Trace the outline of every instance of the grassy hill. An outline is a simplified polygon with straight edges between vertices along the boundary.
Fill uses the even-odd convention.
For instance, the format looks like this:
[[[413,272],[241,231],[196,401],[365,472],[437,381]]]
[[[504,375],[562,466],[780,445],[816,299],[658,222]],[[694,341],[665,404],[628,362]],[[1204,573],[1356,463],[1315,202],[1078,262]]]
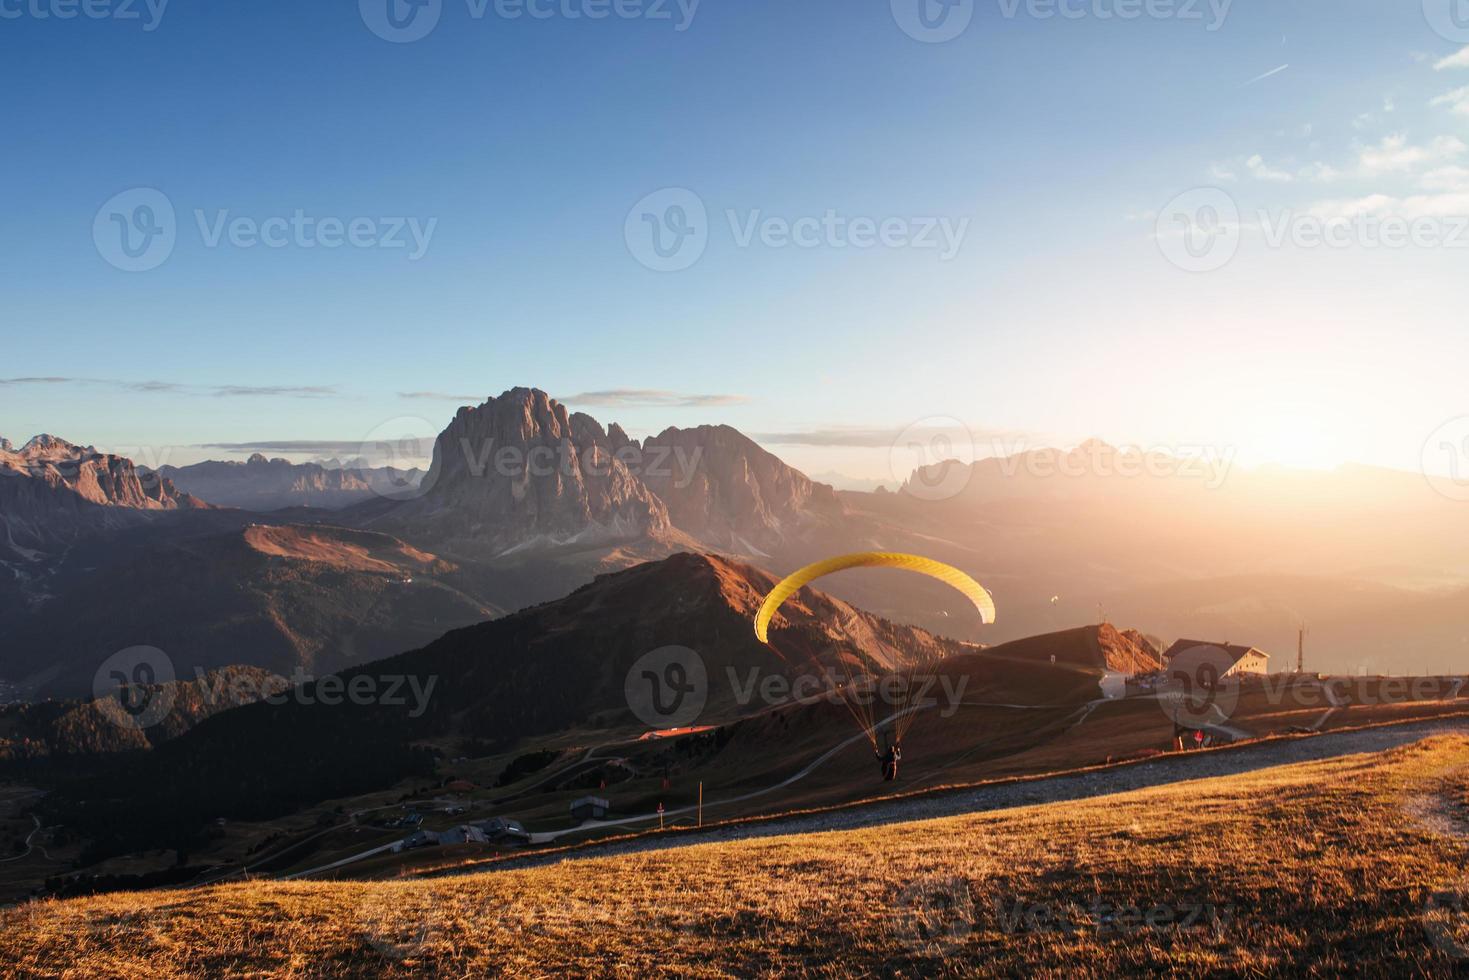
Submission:
[[[722,977],[780,973],[890,975],[1449,975],[1469,961],[1469,918],[1462,912],[1469,738],[1448,735],[1387,752],[1295,765],[1081,801],[849,831],[749,840],[486,874],[379,883],[241,884],[202,890],[35,903],[5,912],[0,925],[0,974],[130,977],[249,976],[652,975]]]

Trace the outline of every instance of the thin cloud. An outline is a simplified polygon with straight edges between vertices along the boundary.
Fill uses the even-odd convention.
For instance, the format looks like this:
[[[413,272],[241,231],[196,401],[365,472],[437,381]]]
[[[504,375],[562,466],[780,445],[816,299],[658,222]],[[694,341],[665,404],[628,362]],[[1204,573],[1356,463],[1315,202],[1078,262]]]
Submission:
[[[835,448],[886,449],[894,447],[902,439],[913,439],[925,443],[940,438],[951,438],[964,433],[951,427],[935,426],[927,429],[868,428],[835,428],[794,431],[754,433],[751,437],[760,443],[772,445]],[[968,429],[968,436],[974,441],[1003,442],[1027,439],[1032,434],[1013,430],[987,429]]]
[[[1441,60],[1434,65],[1437,71],[1469,68],[1469,47],[1465,47],[1457,53]]]
[[[101,386],[142,393],[165,393],[208,396],[225,398],[240,397],[276,397],[309,398],[329,397],[338,394],[337,387],[317,385],[305,386],[197,385],[154,380],[140,382],[98,378],[42,377],[19,377],[15,378],[0,378],[0,386],[72,384],[82,386]]]
[[[471,404],[485,401],[484,395],[460,395],[430,391],[417,391],[415,392],[400,392],[399,397],[404,399],[449,401],[463,404],[467,403]]]
[[[1467,86],[1439,96],[1431,100],[1430,105],[1434,107],[1447,106],[1453,113],[1463,116],[1469,116],[1469,86]]]
[[[232,385],[213,388],[210,392],[217,397],[284,397],[309,398],[335,395],[337,391],[334,386],[244,386]]]
[[[587,406],[624,408],[641,407],[683,408],[739,405],[750,401],[746,396],[722,394],[688,394],[664,390],[638,389],[614,389],[581,393],[568,397],[565,401]]]
[[[191,448],[226,451],[233,453],[248,453],[311,454],[325,456],[345,456],[359,454],[363,447],[362,441],[326,440],[267,440],[263,441],[236,443],[211,443],[197,444]]]

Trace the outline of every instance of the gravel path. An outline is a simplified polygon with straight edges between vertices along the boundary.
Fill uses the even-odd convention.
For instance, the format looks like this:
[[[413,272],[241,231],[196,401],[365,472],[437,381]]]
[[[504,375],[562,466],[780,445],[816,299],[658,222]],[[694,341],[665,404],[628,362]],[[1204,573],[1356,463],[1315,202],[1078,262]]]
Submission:
[[[1145,762],[1074,774],[1037,778],[894,801],[857,805],[814,814],[721,827],[701,832],[683,832],[655,835],[494,862],[468,869],[464,874],[548,865],[567,861],[653,851],[708,843],[805,833],[866,828],[884,824],[936,818],[1123,793],[1152,786],[1238,774],[1273,767],[1391,749],[1442,733],[1469,734],[1469,719],[1453,718],[1292,739],[1284,739],[1202,753],[1178,753]]]

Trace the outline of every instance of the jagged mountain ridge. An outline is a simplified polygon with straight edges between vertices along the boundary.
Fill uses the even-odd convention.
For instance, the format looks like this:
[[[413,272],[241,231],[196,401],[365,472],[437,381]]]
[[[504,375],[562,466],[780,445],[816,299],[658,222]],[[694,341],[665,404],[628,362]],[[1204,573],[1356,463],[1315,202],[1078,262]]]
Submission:
[[[131,460],[73,444],[52,435],[37,435],[17,450],[7,439],[0,448],[0,559],[35,561],[66,547],[83,533],[135,525],[155,513],[208,508],[208,504],[178,489],[172,482],[136,467]]]
[[[417,470],[404,470],[390,467],[372,468],[365,465],[329,466],[316,463],[294,463],[282,458],[269,459],[258,452],[243,462],[210,460],[182,467],[162,466],[157,472],[181,490],[215,505],[265,512],[296,506],[337,509],[372,498],[377,494],[415,485],[423,474]]]
[[[584,413],[573,413],[542,390],[516,387],[476,407],[462,407],[435,443],[433,463],[413,500],[369,504],[356,512],[359,520],[452,554],[492,559],[545,551],[582,552],[634,547],[637,558],[661,557],[682,550],[703,548],[758,557],[798,536],[806,525],[839,518],[843,507],[832,489],[810,480],[729,426],[668,429],[639,443],[614,422],[607,427]]]

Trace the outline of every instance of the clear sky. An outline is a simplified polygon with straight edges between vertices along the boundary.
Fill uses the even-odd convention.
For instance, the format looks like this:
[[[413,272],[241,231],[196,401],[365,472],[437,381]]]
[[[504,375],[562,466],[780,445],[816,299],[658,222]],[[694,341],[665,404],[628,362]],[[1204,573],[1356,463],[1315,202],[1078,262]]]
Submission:
[[[639,435],[669,425],[731,422],[803,468],[882,478],[891,434],[934,416],[955,417],[986,438],[1232,447],[1241,459],[1324,465],[1349,459],[1413,469],[1434,430],[1467,413],[1469,226],[1469,91],[1469,34],[1437,11],[1449,1],[1315,0],[1063,0],[1061,17],[1043,0],[964,0],[946,14],[938,0],[498,0],[390,0],[336,0],[0,0],[1,186],[0,433],[18,441],[42,431],[171,463],[285,442],[354,443],[401,415],[440,425],[461,402],[532,384]],[[1352,224],[1344,247],[1313,244],[1310,217],[1431,219],[1405,247],[1377,247],[1373,225]],[[672,243],[688,227],[693,250],[661,259],[650,244],[654,227]],[[797,224],[800,247],[768,219]]]

